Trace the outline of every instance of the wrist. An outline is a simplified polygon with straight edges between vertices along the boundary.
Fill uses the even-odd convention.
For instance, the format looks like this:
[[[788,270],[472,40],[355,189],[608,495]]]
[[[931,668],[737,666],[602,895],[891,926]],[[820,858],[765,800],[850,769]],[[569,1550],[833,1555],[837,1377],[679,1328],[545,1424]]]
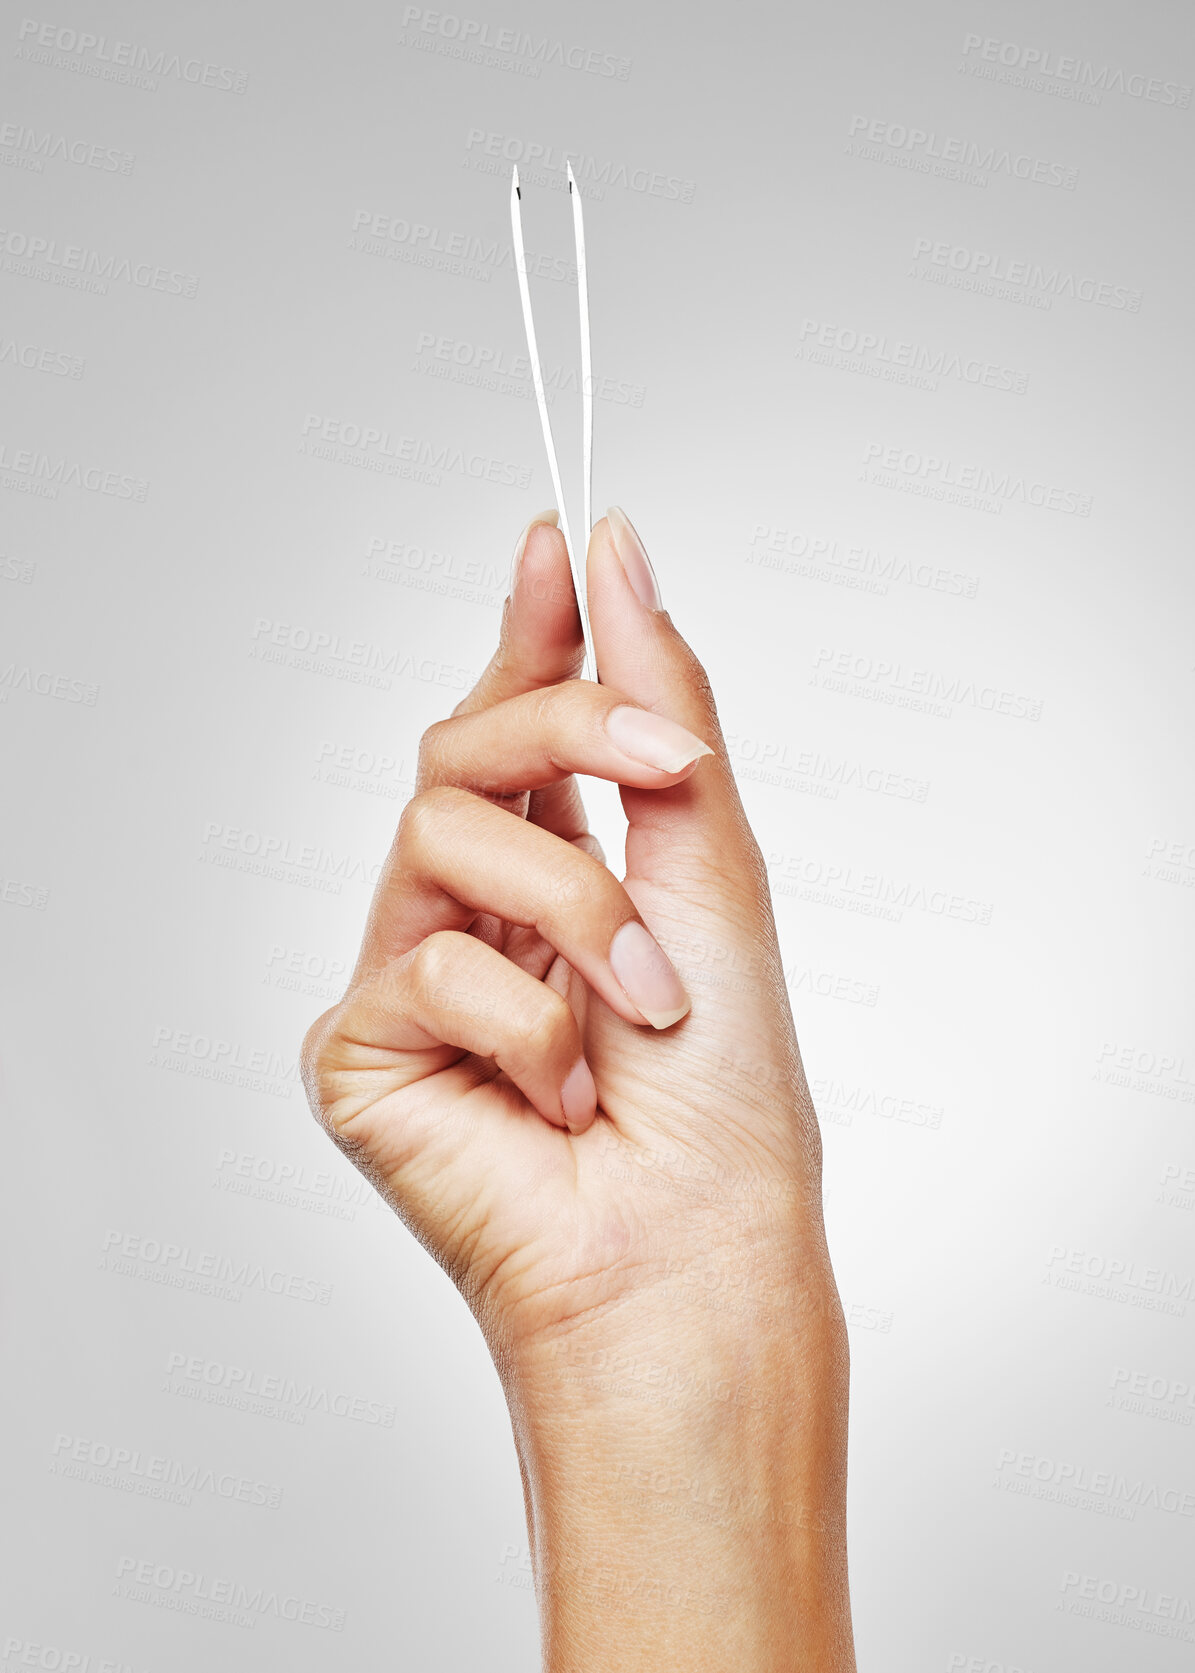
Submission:
[[[713,1311],[664,1288],[630,1298],[617,1309],[537,1346],[507,1368],[508,1395],[527,1496],[530,1543],[550,1673],[654,1667],[725,1668],[757,1673],[800,1665],[811,1673],[844,1673],[853,1667],[846,1582],[845,1523],[847,1352],[841,1310],[829,1271],[782,1291],[774,1284],[755,1293],[751,1319],[731,1309]]]

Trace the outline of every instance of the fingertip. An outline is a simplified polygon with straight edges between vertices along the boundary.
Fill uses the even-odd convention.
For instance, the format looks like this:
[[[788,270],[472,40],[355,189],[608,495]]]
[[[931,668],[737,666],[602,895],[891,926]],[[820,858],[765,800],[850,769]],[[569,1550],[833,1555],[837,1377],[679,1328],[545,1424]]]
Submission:
[[[604,516],[593,525],[587,546],[586,565],[586,582],[589,606],[591,613],[608,577],[611,563],[615,564],[621,579],[621,568],[618,564],[608,517]]]
[[[643,923],[635,918],[624,923],[614,936],[608,951],[609,965],[624,995],[643,1020],[656,1030],[667,1029],[687,1015],[691,1008],[691,1000],[671,960]]]
[[[655,774],[665,775],[672,784],[682,782],[692,771],[700,759],[715,752],[704,740],[665,716],[631,705],[619,704],[608,713],[605,725],[606,735],[627,759]],[[647,783],[660,783],[658,778]]]
[[[691,761],[687,762],[682,768],[677,769],[678,781],[682,781],[693,773],[701,760],[715,754],[713,748],[707,744],[703,743],[701,748]]]
[[[625,676],[615,670],[639,667],[645,657],[653,658],[654,625],[659,619],[643,609],[618,556],[609,517],[604,515],[592,528],[587,554],[585,576],[590,625],[593,633],[599,674],[601,681],[625,688]]]
[[[661,629],[676,631],[663,604],[651,564],[636,532],[615,506],[594,525],[587,554],[586,577],[588,608],[603,679],[607,677],[606,663],[612,654],[617,661],[624,652],[635,660],[655,657]]]
[[[561,1102],[570,1133],[575,1137],[587,1131],[596,1117],[597,1099],[595,1082],[586,1060],[582,1057],[572,1066],[561,1087]]]
[[[628,517],[621,507],[615,505],[608,508],[606,518],[612,544],[626,578],[639,601],[645,608],[657,613],[663,611],[663,603],[657,579],[644,543]]]
[[[582,629],[565,539],[550,513],[551,520],[534,521],[529,527],[513,580],[508,625],[514,658],[527,669],[530,684],[551,683],[567,675],[573,661],[583,650]]]
[[[622,533],[613,507],[594,527],[588,562],[589,617],[602,681],[643,708],[670,716],[717,756],[722,756],[721,734],[708,678],[700,662],[663,605],[641,541],[624,517]],[[697,781],[705,788],[714,775],[705,773]]]
[[[517,541],[512,561],[510,583],[509,589],[512,595],[518,582],[526,550],[536,530],[542,528],[557,527],[559,522],[559,513],[554,507],[534,514],[525,526]]]
[[[641,1005],[640,1007],[653,1030],[662,1031],[668,1029],[688,1015],[691,1010],[691,1001],[686,997],[684,1004],[663,1010],[648,1010]]]
[[[511,595],[516,604],[526,600],[557,599],[561,594],[559,583],[563,574],[568,577],[568,556],[563,534],[558,525],[558,514],[554,511],[538,514],[528,525],[520,541],[512,571]],[[571,576],[566,592],[571,594]]]

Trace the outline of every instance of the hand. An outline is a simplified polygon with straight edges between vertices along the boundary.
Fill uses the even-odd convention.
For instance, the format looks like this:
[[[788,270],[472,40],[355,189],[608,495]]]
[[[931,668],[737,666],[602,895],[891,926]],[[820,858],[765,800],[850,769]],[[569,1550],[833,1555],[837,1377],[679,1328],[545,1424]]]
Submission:
[[[732,1392],[713,1413],[684,1410],[702,1457],[711,1472],[746,1477],[721,1510],[737,1550],[718,1571],[753,1619],[761,1655],[800,1646],[804,1660],[752,1660],[752,1632],[736,1637],[735,1666],[851,1667],[843,1550],[846,1340],[821,1226],[819,1135],[793,1031],[762,858],[744,817],[704,672],[662,608],[648,557],[628,520],[614,509],[594,527],[588,558],[589,607],[602,685],[577,680],[582,640],[562,535],[545,517],[525,532],[496,654],[473,692],[422,740],[418,781],[379,883],[347,996],[312,1027],[304,1047],[305,1080],[318,1117],[452,1276],[478,1317],[505,1384],[527,1482],[551,1666],[582,1668],[588,1582],[577,1564],[585,1519],[564,1476],[582,1476],[615,1518],[628,1493],[611,1493],[610,1470],[637,1456],[679,1458],[668,1415],[605,1386],[594,1356],[639,1357],[674,1378],[715,1377]],[[618,782],[628,823],[625,879],[618,883],[588,832],[574,772]],[[643,1665],[679,1628],[632,1612],[638,1625],[622,1662],[603,1641],[603,1667]],[[800,1584],[802,1609],[764,1618],[750,1593],[761,1569]],[[684,1665],[705,1667],[711,1628],[704,1622]],[[677,1540],[650,1518],[648,1550]],[[726,1289],[726,1306],[705,1303],[710,1282]],[[568,1526],[566,1558],[551,1530]]]

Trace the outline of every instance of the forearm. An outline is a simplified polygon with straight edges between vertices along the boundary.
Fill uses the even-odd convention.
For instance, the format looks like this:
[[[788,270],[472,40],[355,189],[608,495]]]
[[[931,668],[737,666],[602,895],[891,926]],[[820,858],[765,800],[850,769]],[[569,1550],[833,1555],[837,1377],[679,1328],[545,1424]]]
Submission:
[[[754,1318],[712,1309],[665,1290],[640,1298],[591,1331],[581,1326],[543,1350],[537,1370],[521,1375],[511,1408],[527,1496],[530,1543],[541,1612],[545,1673],[624,1673],[736,1669],[736,1673],[851,1673],[854,1668],[846,1577],[845,1524],[847,1353],[840,1309],[829,1275],[747,1308]]]

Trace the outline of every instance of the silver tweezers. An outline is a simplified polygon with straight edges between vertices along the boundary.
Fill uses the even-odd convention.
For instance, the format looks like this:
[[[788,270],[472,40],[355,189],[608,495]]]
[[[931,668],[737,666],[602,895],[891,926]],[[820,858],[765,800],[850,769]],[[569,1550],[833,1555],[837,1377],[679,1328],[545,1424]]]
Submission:
[[[525,331],[542,432],[567,549],[582,627],[585,651],[584,676],[597,680],[597,666],[588,614],[585,575],[585,556],[592,523],[592,496],[591,492],[593,405],[590,326],[584,233],[580,193],[570,163],[566,173],[572,205],[578,282],[581,347],[581,392],[582,398],[584,543],[579,550],[571,537],[555,446],[549,418],[531,306],[521,214],[521,195],[517,165],[512,169],[511,212],[514,261],[518,278]]]

